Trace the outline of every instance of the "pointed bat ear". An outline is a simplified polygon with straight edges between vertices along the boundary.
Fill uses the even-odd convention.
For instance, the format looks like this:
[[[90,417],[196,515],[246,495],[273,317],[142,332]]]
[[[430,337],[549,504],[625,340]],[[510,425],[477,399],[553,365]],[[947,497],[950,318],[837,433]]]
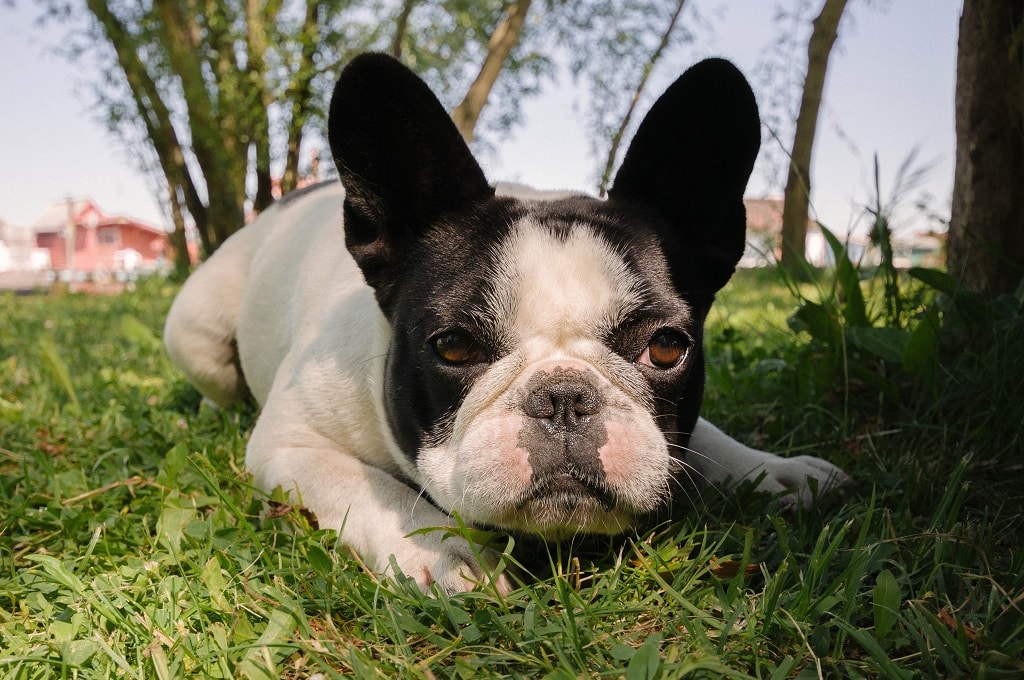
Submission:
[[[745,210],[742,197],[760,145],[760,127],[757,105],[749,84],[736,67],[723,59],[709,59],[696,64],[679,77],[654,104],[636,132],[609,194],[609,200],[652,208],[664,218],[660,237],[678,286],[684,277],[690,287],[697,280],[710,296],[728,281],[745,247]]]
[[[384,54],[365,54],[354,59],[343,71],[332,95],[328,124],[330,146],[345,190],[344,212],[346,245],[382,303],[386,299],[408,251],[441,216],[473,206],[494,195],[481,169],[442,105],[423,81],[396,60]]]

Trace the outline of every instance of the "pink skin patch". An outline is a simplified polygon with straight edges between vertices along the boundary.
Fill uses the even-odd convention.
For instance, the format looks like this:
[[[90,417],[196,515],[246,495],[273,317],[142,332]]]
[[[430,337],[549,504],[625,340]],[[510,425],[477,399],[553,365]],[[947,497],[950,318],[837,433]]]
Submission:
[[[605,422],[605,427],[607,435],[607,442],[598,449],[598,455],[605,473],[606,481],[613,486],[619,486],[628,482],[635,474],[635,457],[631,455],[633,445],[632,428],[620,422],[610,420]]]
[[[527,486],[531,481],[533,472],[532,467],[529,463],[529,452],[523,448],[517,447],[511,453],[509,463],[509,473],[517,479],[515,480]]]
[[[533,472],[529,460],[529,454],[527,450],[513,445],[518,441],[520,431],[522,427],[522,418],[514,415],[505,415],[500,417],[488,419],[487,427],[488,433],[486,445],[491,452],[508,451],[500,457],[500,475],[507,478],[508,483],[525,486],[529,486]],[[493,474],[499,474],[497,470]]]

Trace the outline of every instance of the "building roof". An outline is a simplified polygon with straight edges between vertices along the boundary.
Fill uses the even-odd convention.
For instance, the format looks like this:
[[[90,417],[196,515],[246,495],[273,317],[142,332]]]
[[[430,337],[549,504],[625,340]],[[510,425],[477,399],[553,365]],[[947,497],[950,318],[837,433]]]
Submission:
[[[127,216],[106,214],[90,199],[70,199],[53,202],[31,226],[32,230],[37,233],[41,233],[60,231],[66,228],[69,212],[76,225],[85,228],[93,228],[104,225],[130,224],[158,235],[167,233],[161,228]]]
[[[746,209],[746,219],[748,231],[775,233],[781,233],[783,217],[784,202],[782,197],[773,197],[755,198],[745,197],[743,201]],[[819,230],[817,222],[809,217],[807,227],[809,232],[814,232]]]
[[[69,200],[53,202],[31,226],[35,231],[53,231],[65,228],[69,214]],[[71,200],[70,212],[77,224],[80,217],[85,210],[94,204],[90,201],[85,199]]]

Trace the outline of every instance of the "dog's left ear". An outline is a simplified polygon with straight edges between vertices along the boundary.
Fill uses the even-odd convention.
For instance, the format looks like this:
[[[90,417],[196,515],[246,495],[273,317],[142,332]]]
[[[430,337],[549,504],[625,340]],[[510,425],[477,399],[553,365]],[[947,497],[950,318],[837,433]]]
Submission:
[[[736,67],[723,59],[709,59],[692,66],[656,101],[637,131],[609,193],[609,201],[654,208],[665,222],[659,234],[680,293],[713,294],[729,280],[745,246],[745,210],[742,197],[760,145],[760,127],[756,100],[746,80]]]
[[[398,61],[384,54],[365,54],[354,58],[341,74],[332,96],[328,124],[329,142],[345,191],[344,213],[346,245],[376,293],[379,303],[386,307],[395,278],[402,269],[408,251],[441,216],[469,208],[494,195],[494,191],[446,111],[424,82]]]

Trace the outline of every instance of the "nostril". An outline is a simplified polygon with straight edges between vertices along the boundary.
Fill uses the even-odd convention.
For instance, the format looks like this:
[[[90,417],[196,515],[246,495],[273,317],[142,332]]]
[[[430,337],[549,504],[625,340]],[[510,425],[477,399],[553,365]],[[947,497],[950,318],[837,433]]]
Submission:
[[[524,404],[526,413],[531,417],[538,418],[552,418],[559,407],[556,398],[550,393],[545,390],[539,388],[530,392]]]
[[[528,392],[524,404],[524,411],[531,417],[548,420],[558,427],[572,429],[578,426],[581,419],[599,412],[601,407],[600,398],[595,387],[579,370],[557,369],[553,372],[539,374],[532,379],[527,387]]]

